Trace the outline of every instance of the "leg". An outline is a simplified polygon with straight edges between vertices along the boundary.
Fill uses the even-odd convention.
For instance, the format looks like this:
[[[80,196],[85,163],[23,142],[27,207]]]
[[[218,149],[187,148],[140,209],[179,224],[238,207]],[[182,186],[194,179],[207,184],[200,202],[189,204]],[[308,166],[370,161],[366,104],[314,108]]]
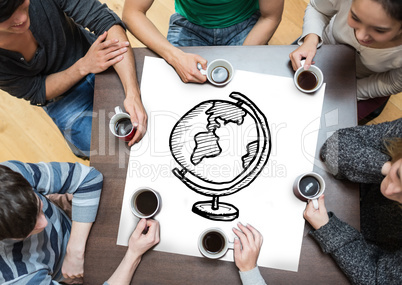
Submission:
[[[207,29],[197,25],[193,24],[179,14],[177,12],[171,16],[170,20],[168,33],[167,38],[170,43],[175,46],[208,46],[212,45],[213,39],[213,29]]]
[[[94,74],[89,74],[83,82],[72,89],[64,96],[60,99],[57,98],[54,102],[49,103],[44,109],[53,120],[62,133],[73,152],[79,157],[89,158],[91,137],[92,117],[94,86]]]

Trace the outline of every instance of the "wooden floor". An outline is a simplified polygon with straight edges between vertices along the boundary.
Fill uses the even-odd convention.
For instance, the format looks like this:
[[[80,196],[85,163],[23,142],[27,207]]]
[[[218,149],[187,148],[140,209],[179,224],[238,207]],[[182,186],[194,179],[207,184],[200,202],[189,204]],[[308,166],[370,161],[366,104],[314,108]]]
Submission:
[[[44,111],[40,108],[32,106],[26,101],[15,98],[0,90],[0,136],[0,161],[10,160],[12,159],[26,162],[53,161],[81,162],[88,165],[90,161],[84,161],[74,156],[68,147],[60,132]],[[277,31],[269,43],[275,45],[284,45],[291,44],[301,33],[304,11],[308,1],[306,0],[286,0],[282,21]],[[169,17],[174,11],[174,0],[155,0],[153,5],[148,12],[148,16],[163,34],[167,35]],[[392,96],[382,114],[370,123],[378,123],[393,120],[402,116],[402,93]],[[105,3],[120,16],[122,11],[124,0],[104,0],[100,1]],[[131,35],[129,35],[130,41],[134,47],[144,46]]]

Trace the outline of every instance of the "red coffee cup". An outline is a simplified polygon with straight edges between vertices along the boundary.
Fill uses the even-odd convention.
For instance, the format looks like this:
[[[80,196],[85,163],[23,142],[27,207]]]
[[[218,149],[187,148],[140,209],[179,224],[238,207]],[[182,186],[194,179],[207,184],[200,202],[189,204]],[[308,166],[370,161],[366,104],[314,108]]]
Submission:
[[[115,136],[122,140],[127,142],[131,140],[134,136],[135,132],[135,128],[131,122],[130,115],[127,113],[123,112],[119,106],[118,106],[116,107],[115,108],[115,114],[111,119],[109,125],[110,130],[114,136]]]

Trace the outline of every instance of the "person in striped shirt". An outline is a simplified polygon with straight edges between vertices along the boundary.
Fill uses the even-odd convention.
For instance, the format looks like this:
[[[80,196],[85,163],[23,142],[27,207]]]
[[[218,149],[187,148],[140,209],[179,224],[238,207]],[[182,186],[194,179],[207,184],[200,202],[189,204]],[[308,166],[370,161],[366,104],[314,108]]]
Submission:
[[[9,161],[0,164],[0,231],[0,284],[56,284],[60,282],[73,284],[82,283],[85,247],[89,233],[97,213],[103,181],[102,174],[95,169],[78,163],[24,163],[16,161]],[[141,220],[132,234],[127,254],[115,273],[130,280],[141,258],[142,254],[159,241],[159,225],[157,221]],[[72,220],[45,196],[54,193],[64,194],[69,193],[73,195],[72,204]],[[145,227],[150,227],[146,235],[141,233]]]

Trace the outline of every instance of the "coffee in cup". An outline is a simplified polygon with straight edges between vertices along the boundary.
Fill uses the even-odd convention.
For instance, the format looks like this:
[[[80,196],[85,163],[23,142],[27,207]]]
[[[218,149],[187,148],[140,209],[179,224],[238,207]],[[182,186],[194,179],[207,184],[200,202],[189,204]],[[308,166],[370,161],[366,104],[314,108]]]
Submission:
[[[324,193],[325,189],[325,182],[323,178],[317,173],[313,172],[307,172],[297,177],[294,182],[293,187],[293,191],[296,197],[303,201],[311,200],[315,209],[318,209],[318,203],[317,199]]]
[[[213,259],[217,259],[223,257],[226,253],[228,249],[234,249],[234,243],[230,242],[224,232],[219,228],[209,228],[202,232],[199,237],[198,242],[198,247],[202,255],[208,258]]]
[[[311,93],[316,91],[320,88],[322,84],[324,79],[322,71],[316,66],[312,64],[308,70],[304,70],[303,63],[304,65],[304,61],[302,61],[302,66],[295,72],[294,77],[294,82],[297,88],[301,91],[305,93]]]
[[[304,90],[308,90],[308,91],[312,90],[316,87],[318,83],[318,79],[316,74],[313,72],[309,70],[304,70],[298,75],[297,80],[297,84]]]
[[[132,213],[139,218],[150,218],[156,215],[160,208],[161,204],[161,199],[159,193],[153,189],[148,187],[141,187],[136,189],[132,195],[130,201],[130,205]]]
[[[214,83],[219,83],[217,84],[224,83],[229,80],[229,72],[226,67],[222,66],[216,66],[211,72],[210,77]]]
[[[131,122],[130,115],[127,113],[123,112],[119,106],[115,107],[115,113],[111,119],[109,124],[109,128],[113,135],[124,141],[129,141],[133,138],[135,133],[135,129],[132,124]]]
[[[200,64],[196,65],[202,74],[207,76],[208,81],[214,85],[219,86],[223,86],[227,84],[232,80],[234,73],[234,69],[230,62],[226,60],[222,59],[216,59],[207,65],[207,69],[205,70],[201,69],[201,65]]]

